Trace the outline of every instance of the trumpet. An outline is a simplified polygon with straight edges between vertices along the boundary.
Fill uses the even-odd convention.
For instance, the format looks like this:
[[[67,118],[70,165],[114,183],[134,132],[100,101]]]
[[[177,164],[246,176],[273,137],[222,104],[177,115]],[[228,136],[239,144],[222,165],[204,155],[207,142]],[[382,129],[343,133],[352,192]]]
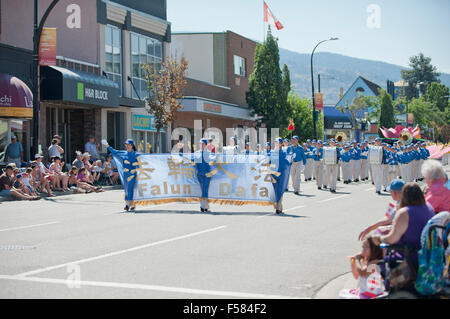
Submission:
[[[339,143],[343,142],[347,142],[347,137],[345,133],[343,132],[338,132],[335,137],[335,141]]]

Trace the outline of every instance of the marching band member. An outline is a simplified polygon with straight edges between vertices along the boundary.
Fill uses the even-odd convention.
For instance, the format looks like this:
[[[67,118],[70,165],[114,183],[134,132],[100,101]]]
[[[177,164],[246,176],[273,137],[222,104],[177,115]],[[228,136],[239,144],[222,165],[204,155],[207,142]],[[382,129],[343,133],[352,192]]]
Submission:
[[[360,146],[361,152],[360,159],[361,157],[361,171],[360,176],[361,174],[361,180],[368,180],[368,157],[367,159],[368,153],[368,145],[367,141],[363,141],[365,142]]]
[[[389,149],[390,155],[388,165],[389,163],[389,170],[388,185],[390,185],[392,181],[398,177],[399,176],[398,171],[398,158],[396,153],[396,149],[393,147],[389,147]]]
[[[133,196],[134,186],[136,182],[137,175],[136,170],[137,159],[139,155],[133,140],[128,138],[125,142],[126,151],[120,151],[115,149],[110,146],[106,140],[102,140],[102,144],[106,146],[116,161],[121,161],[123,166],[124,179],[128,181],[125,191],[125,203],[124,211],[135,211],[135,206],[132,201],[133,201]]]
[[[349,184],[351,180],[351,163],[350,163],[352,155],[350,151],[350,144],[346,143],[343,148],[343,149],[341,153],[341,158],[342,164],[341,162],[342,170],[342,177],[343,175],[344,184]]]
[[[374,146],[369,147],[369,158],[372,160],[371,152],[378,154],[381,152],[380,156],[382,157],[381,161],[375,161],[368,163],[371,165],[375,188],[376,188],[376,192],[377,194],[381,194],[382,178],[383,174],[382,165],[382,161],[385,156],[385,153],[383,148],[382,147],[381,142],[379,138],[377,138],[376,137]]]
[[[313,147],[310,139],[308,139],[306,143],[307,145],[307,152],[304,154],[306,154],[307,162],[305,167],[304,172],[305,181],[309,181],[312,180],[313,170],[314,161],[313,156],[313,151],[314,147]]]
[[[270,157],[271,153],[271,144],[270,142],[266,142],[266,148],[265,152],[268,157]]]
[[[306,161],[306,163],[304,169],[304,180],[305,182],[311,180],[312,174],[313,157],[312,152],[307,143],[303,143],[303,147],[305,155]]]
[[[330,151],[335,153],[335,158],[333,158],[333,162],[331,162],[328,158],[329,154],[327,154],[328,149],[327,148],[324,152],[324,163],[327,170],[327,175],[328,181],[327,183],[330,187],[330,192],[335,193],[336,191],[337,175],[337,171],[338,167],[337,165],[340,158],[340,154],[336,146],[334,139],[330,139],[330,145],[329,149],[334,149],[334,151]]]
[[[208,140],[204,138],[200,142],[200,149],[194,153],[194,161],[196,166],[197,176],[199,182],[202,189],[202,196],[200,199],[200,212],[209,212],[208,194],[209,186],[211,177],[206,176],[212,170],[209,163],[215,159],[214,154],[210,152],[207,148]]]
[[[417,181],[416,182],[419,180],[419,167],[420,163],[421,155],[419,151],[418,144],[414,144],[413,147],[412,154],[413,152],[413,181]]]
[[[287,151],[290,145],[290,141],[287,137],[285,140],[284,138],[282,149],[284,152],[288,152]]]
[[[328,171],[324,161],[324,157],[322,157],[322,169],[323,167],[322,174],[322,187],[323,189],[327,189],[328,187]],[[323,149],[322,147],[323,151],[325,147],[329,147],[329,146],[328,142],[325,142],[321,145],[323,145]]]
[[[289,154],[293,154],[293,160],[292,165],[290,171],[292,182],[294,189],[294,194],[299,195],[302,165],[306,165],[306,156],[303,148],[299,146],[298,142],[299,140],[298,136],[292,137],[293,145],[289,146],[287,153]]]
[[[277,138],[275,142],[275,148],[272,150],[271,155],[273,157],[278,157],[274,160],[278,163],[278,172],[282,172],[286,169],[289,164],[289,160],[287,158],[287,153],[282,150],[283,141],[281,138]],[[282,195],[276,205],[276,214],[281,214],[283,210],[283,204],[282,206],[283,197]],[[280,176],[276,176],[274,177],[277,182],[281,181],[280,180],[281,174]],[[274,190],[277,195],[277,192],[281,189],[280,185],[279,188]]]
[[[313,157],[314,163],[313,167],[314,177],[316,180],[316,184],[318,189],[321,190],[322,188],[323,167],[322,163],[323,151],[322,146],[322,142],[318,141],[316,146],[313,151]]]
[[[354,139],[353,144],[353,146],[351,150],[353,152],[353,156],[351,162],[352,172],[353,182],[358,182],[359,180],[360,171],[361,167],[360,159],[361,151],[358,146],[358,144]]]
[[[341,181],[341,166],[342,160],[339,158],[337,166],[337,181]],[[341,154],[343,150],[343,142],[339,142],[341,143],[337,143],[337,150],[339,154]]]
[[[384,187],[384,191],[385,191],[389,184],[388,182],[389,176],[389,164],[390,154],[391,154],[388,150],[388,144],[384,143],[383,144],[382,143],[384,155],[383,153],[382,170],[382,186]]]

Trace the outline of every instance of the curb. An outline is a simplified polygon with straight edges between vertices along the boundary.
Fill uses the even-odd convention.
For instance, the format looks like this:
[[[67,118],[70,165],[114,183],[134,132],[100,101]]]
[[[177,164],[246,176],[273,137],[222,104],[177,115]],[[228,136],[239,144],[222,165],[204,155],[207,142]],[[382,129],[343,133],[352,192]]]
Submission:
[[[350,272],[336,278],[332,280],[326,284],[313,296],[313,299],[340,299],[339,294],[340,290],[345,289],[352,289],[357,288],[358,282],[353,276],[351,272]]]
[[[121,185],[113,185],[111,186],[102,186],[102,188],[106,191],[110,190],[114,190],[123,189],[123,186]],[[10,196],[6,197],[4,196],[0,196],[0,203],[3,202],[12,202],[19,201],[19,199],[14,199]],[[72,191],[70,192],[63,192],[65,193],[57,192],[53,192],[56,196],[55,195],[56,199],[58,197],[72,195],[76,195],[77,193]],[[44,192],[42,197],[43,199],[48,198],[45,193]]]

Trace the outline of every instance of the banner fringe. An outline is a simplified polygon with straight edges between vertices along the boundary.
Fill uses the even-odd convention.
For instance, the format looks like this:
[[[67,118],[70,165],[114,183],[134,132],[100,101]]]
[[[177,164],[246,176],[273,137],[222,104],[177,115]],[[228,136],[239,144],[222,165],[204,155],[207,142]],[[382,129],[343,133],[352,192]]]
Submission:
[[[169,203],[176,203],[174,202],[183,203],[199,203],[201,199],[206,199],[209,203],[223,205],[231,205],[240,206],[249,205],[268,206],[272,206],[276,209],[276,203],[272,202],[244,200],[221,199],[201,198],[183,198],[178,198],[155,199],[132,201],[132,205],[146,206],[151,205],[159,205]]]

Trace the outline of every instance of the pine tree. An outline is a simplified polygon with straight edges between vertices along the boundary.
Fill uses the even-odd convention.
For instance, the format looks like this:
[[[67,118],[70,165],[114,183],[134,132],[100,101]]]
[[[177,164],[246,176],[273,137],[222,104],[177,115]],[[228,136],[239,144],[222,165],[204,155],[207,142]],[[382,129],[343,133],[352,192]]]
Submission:
[[[268,129],[273,128],[280,128],[287,127],[292,112],[288,100],[288,96],[291,85],[288,67],[284,64],[283,71],[280,68],[280,61],[278,44],[277,39],[272,36],[271,31],[269,26],[267,37],[264,43],[256,47],[255,54],[254,70],[249,79],[249,89],[246,93],[246,100],[252,115],[258,115],[262,117],[261,121],[265,123]]]
[[[379,124],[379,128],[394,128],[396,124],[395,118],[394,115],[394,108],[392,100],[392,97],[384,90],[380,90],[380,94],[379,96],[381,107],[380,117]],[[380,130],[379,131],[379,136],[383,138],[383,136]]]

